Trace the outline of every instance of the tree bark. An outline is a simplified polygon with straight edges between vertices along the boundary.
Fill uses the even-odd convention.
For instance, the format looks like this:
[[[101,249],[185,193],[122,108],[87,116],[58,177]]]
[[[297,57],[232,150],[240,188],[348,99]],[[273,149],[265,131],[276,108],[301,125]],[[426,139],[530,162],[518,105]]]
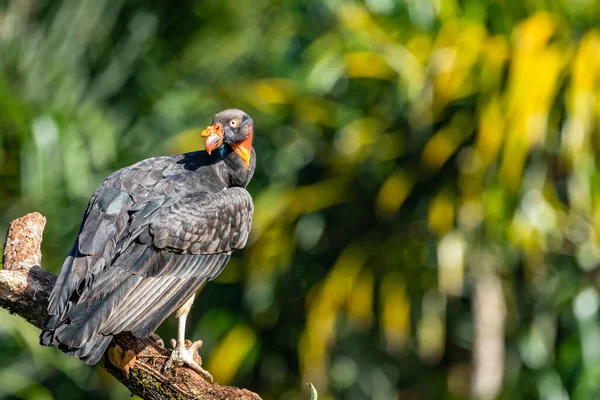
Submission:
[[[191,399],[261,399],[258,395],[248,390],[208,383],[199,374],[185,367],[173,367],[164,374],[160,371],[171,353],[153,340],[137,338],[128,333],[116,335],[111,345],[99,365],[115,377],[136,395],[148,400]],[[42,235],[46,220],[40,213],[31,213],[12,222],[8,230],[3,258],[3,268],[0,272],[0,306],[21,317],[41,329],[47,314],[47,303],[56,277],[40,269]],[[122,361],[123,355],[131,355],[126,360]]]

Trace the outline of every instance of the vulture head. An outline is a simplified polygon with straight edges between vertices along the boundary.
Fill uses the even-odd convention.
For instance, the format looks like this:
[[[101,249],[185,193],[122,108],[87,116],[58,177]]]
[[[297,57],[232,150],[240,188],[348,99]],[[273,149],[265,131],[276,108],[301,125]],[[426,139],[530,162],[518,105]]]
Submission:
[[[252,148],[253,121],[251,117],[243,111],[235,109],[227,109],[213,116],[212,125],[206,128],[200,135],[205,138],[205,148],[209,154],[216,149],[224,145],[230,146],[243,160],[247,169],[250,164]]]

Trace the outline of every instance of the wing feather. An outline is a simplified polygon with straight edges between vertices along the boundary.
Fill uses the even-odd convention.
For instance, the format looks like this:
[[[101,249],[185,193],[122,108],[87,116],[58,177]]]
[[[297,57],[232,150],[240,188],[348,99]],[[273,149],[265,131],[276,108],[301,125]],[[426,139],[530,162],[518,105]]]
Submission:
[[[245,245],[251,225],[253,210],[252,198],[246,189],[235,187],[212,194],[200,193],[187,196],[167,207],[160,208],[148,222],[149,230],[153,237],[155,247],[178,252],[187,252],[195,254],[214,254],[241,248]]]
[[[64,263],[49,301],[49,318],[41,337],[43,343],[61,346],[65,352],[83,357],[93,363],[107,344],[106,337],[124,331],[131,331],[135,335],[145,337],[152,333],[161,322],[176,310],[200,288],[219,274],[229,259],[232,250],[245,246],[251,226],[253,206],[251,197],[245,189],[237,187],[214,192],[193,190],[197,177],[189,173],[177,176],[172,158],[166,161],[161,158],[115,172],[103,182],[90,199],[78,237]],[[152,168],[147,168],[149,162],[154,163]]]

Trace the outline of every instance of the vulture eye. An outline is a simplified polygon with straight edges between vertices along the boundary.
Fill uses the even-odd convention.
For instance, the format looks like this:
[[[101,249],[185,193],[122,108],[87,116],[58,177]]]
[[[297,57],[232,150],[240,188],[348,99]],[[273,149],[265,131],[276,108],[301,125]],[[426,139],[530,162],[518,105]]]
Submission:
[[[234,128],[238,127],[239,123],[238,119],[232,119],[229,124],[232,128]]]

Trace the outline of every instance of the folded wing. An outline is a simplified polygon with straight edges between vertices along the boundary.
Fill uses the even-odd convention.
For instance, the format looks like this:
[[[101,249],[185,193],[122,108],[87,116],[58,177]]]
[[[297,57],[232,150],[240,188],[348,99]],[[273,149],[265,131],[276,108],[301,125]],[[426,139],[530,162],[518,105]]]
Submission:
[[[162,321],[182,305],[191,295],[221,272],[234,249],[243,247],[247,240],[254,208],[249,193],[243,188],[230,188],[213,193],[201,192],[182,195],[164,190],[140,194],[144,187],[133,193],[115,189],[113,185],[98,191],[91,200],[79,235],[67,259],[51,295],[49,306],[50,317],[41,338],[42,344],[59,346],[67,353],[81,357],[89,364],[96,363],[110,342],[110,335],[129,330],[138,337],[145,337],[151,334]]]

